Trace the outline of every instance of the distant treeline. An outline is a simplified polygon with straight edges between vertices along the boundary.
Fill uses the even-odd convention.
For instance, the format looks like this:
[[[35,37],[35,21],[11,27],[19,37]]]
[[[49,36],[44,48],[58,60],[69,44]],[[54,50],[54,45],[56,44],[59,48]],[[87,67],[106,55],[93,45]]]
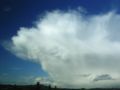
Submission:
[[[51,85],[47,86],[39,84],[39,83],[38,81],[36,85],[2,85],[1,83],[0,88],[0,90],[120,90],[120,88],[97,88],[87,89],[83,88],[79,89],[75,89],[61,88],[57,88],[56,86],[54,87],[49,86]]]

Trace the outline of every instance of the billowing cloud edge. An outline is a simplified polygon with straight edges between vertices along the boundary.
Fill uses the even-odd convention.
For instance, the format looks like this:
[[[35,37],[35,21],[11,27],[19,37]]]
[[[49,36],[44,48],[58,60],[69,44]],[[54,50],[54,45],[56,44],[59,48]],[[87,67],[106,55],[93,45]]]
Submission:
[[[113,11],[108,13],[97,15],[84,16],[81,12],[74,10],[65,11],[55,10],[56,11],[48,12],[36,22],[36,25],[30,28],[22,27],[18,30],[17,35],[12,37],[10,43],[5,45],[6,48],[14,54],[22,58],[36,62],[42,65],[43,71],[44,69],[47,73],[48,71],[49,76],[58,86],[69,87],[95,87],[99,86],[104,87],[108,87],[111,83],[113,87],[120,79],[119,74],[119,67],[120,59],[119,61],[120,55],[119,57],[120,51],[120,42],[119,37],[120,31],[119,33],[120,26],[119,28],[120,20],[120,15],[114,12]],[[105,75],[103,74],[107,74],[114,78],[116,78],[118,81],[112,80],[113,81],[108,81],[104,80],[99,82],[99,84],[93,82],[98,75]]]

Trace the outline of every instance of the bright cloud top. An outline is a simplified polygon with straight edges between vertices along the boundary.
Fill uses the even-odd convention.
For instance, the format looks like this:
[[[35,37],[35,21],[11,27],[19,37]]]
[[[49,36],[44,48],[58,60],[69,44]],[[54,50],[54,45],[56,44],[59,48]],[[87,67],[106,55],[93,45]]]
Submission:
[[[43,70],[45,70],[48,74],[50,79],[52,79],[52,83],[53,83],[59,86],[66,87],[111,87],[117,85],[118,81],[120,84],[120,30],[120,15],[113,12],[111,12],[104,14],[86,16],[82,13],[76,10],[64,11],[62,11],[56,10],[51,12],[47,12],[44,17],[40,18],[41,19],[36,22],[36,25],[30,28],[23,27],[18,31],[17,35],[12,37],[12,45],[10,50],[15,54],[23,58],[27,58],[27,60],[31,60],[32,61],[37,62],[42,65]]]

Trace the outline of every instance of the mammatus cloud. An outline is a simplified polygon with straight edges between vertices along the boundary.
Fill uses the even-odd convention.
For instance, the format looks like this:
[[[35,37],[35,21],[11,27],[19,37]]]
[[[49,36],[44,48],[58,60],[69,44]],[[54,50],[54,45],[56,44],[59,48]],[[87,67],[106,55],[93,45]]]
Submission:
[[[35,26],[33,26],[30,28],[22,27],[18,30],[17,35],[12,37],[11,41],[13,45],[10,45],[9,50],[13,52],[16,55],[23,58],[28,58],[25,60],[30,60],[34,62],[37,62],[42,65],[42,69],[47,72],[49,76],[48,78],[52,79],[52,82],[58,86],[65,87],[75,87],[73,88],[82,87],[112,87],[120,84],[120,35],[120,15],[116,13],[112,12],[102,14],[94,15],[85,15],[77,10],[63,11],[56,10],[51,12],[47,12],[44,16],[37,21]],[[95,82],[95,80],[102,77],[102,78],[103,79],[108,78],[107,79],[113,78],[116,80],[101,80],[99,79],[99,82]],[[104,75],[102,76],[99,75]]]

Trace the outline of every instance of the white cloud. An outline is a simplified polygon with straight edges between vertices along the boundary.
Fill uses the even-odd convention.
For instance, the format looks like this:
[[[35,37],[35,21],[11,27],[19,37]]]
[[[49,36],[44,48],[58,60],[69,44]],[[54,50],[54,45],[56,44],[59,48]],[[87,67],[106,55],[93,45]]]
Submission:
[[[15,54],[23,58],[28,58],[25,60],[31,60],[35,62],[37,62],[41,64],[43,69],[44,70],[49,74],[49,78],[53,78],[52,79],[58,86],[67,87],[100,87],[98,86],[105,87],[110,87],[115,85],[117,84],[115,83],[120,81],[111,80],[109,85],[109,81],[103,81],[98,83],[92,81],[99,75],[108,74],[112,77],[119,80],[120,78],[120,69],[119,71],[120,65],[120,35],[120,30],[119,32],[120,26],[120,15],[113,12],[105,13],[106,14],[92,15],[86,16],[80,12],[79,11],[71,10],[67,12],[63,12],[58,10],[56,10],[52,12],[47,12],[46,15],[36,22],[36,25],[30,28],[23,27],[18,31],[17,35],[12,37],[12,44],[9,49]]]

